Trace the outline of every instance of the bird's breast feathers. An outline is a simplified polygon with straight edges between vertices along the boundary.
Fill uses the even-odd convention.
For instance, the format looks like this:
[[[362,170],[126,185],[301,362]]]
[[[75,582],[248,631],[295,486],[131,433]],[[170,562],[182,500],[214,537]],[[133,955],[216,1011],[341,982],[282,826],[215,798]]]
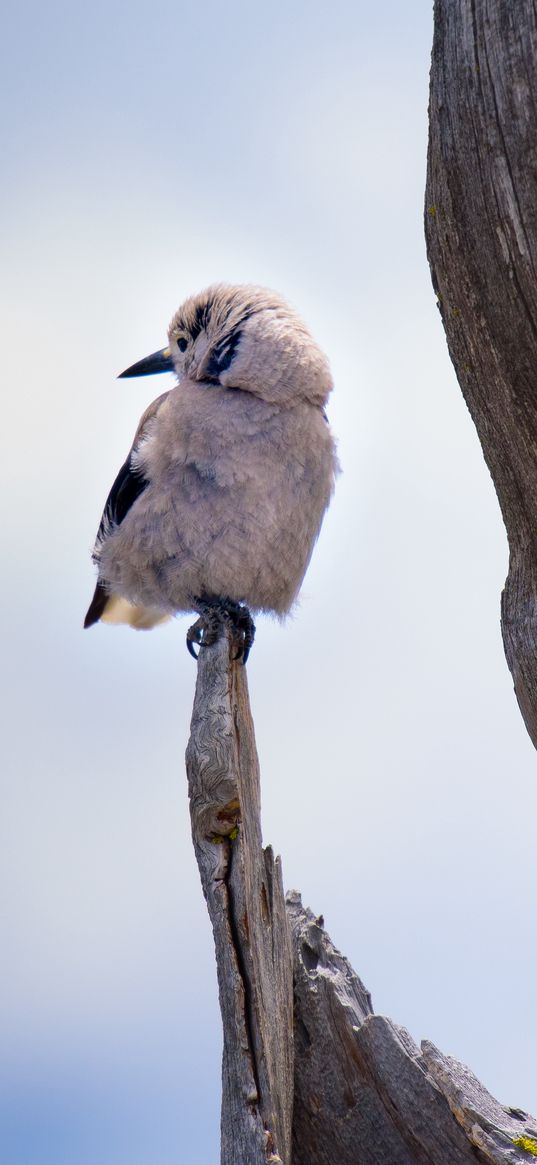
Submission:
[[[321,409],[301,400],[294,407],[283,409],[254,399],[245,391],[206,387],[183,382],[169,394],[136,451],[135,464],[150,483],[190,484],[193,469],[202,481],[224,489],[259,480],[265,488],[279,481],[286,485],[296,482],[306,470],[306,466],[320,458],[321,477],[333,471],[333,440]]]

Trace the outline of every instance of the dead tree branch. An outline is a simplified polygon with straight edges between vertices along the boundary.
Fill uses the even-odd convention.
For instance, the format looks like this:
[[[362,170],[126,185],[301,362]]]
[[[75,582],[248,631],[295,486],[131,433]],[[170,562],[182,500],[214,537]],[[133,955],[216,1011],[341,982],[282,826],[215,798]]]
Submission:
[[[292,972],[290,940],[286,921],[280,859],[274,859],[271,848],[262,849],[259,770],[245,668],[231,660],[232,648],[226,634],[215,646],[200,652],[190,737],[186,757],[193,840],[203,888],[214,933],[220,1000],[224,1031],[221,1165],[264,1165],[268,1162],[289,1162],[293,1089]]]
[[[521,1143],[537,1148],[537,1121],[520,1111],[502,1107],[465,1066],[441,1053],[427,1040],[418,1048],[406,1030],[384,1016],[374,1014],[370,996],[351,967],[326,934],[322,920],[303,907],[298,894],[292,893],[286,898],[292,935],[295,985],[295,1087],[293,1129],[293,1165],[411,1165],[464,1165],[481,1161],[494,1165],[514,1165],[532,1160]]]
[[[259,774],[245,669],[233,661],[225,635],[215,646],[201,651],[187,760],[193,839],[215,939],[218,980],[224,1031],[221,1165],[400,1165],[450,1165],[479,1162],[516,1165],[529,1160],[522,1139],[537,1146],[537,1123],[525,1114],[501,1108],[465,1067],[424,1043],[420,1052],[405,1029],[374,1013],[369,994],[348,963],[330,941],[321,918],[304,909],[297,894],[289,895],[285,911],[280,862],[261,842]]]
[[[430,95],[429,145],[425,219],[429,261],[452,362],[475,425],[497,492],[508,536],[510,555],[509,572],[502,598],[502,627],[505,650],[521,712],[533,742],[537,747],[537,199],[537,12],[531,0],[436,0]]]

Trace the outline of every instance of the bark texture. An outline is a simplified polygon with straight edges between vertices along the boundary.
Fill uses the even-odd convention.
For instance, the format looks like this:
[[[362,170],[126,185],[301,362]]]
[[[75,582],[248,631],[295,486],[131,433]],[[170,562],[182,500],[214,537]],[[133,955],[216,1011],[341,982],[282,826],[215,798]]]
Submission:
[[[452,360],[496,488],[508,535],[510,562],[501,608],[504,645],[520,708],[533,743],[537,746],[537,111],[537,13],[533,0],[436,0],[430,91],[430,123],[425,218],[429,262]]]
[[[537,1122],[525,1112],[502,1107],[465,1066],[424,1041],[419,1049],[406,1030],[384,1016],[374,1014],[370,996],[348,962],[333,945],[321,920],[304,907],[295,891],[287,896],[288,915],[292,933],[295,986],[295,1088],[293,1130],[293,1165],[461,1165],[486,1161],[491,1165],[521,1164],[532,1159],[524,1143],[537,1154]]]
[[[214,646],[200,652],[190,737],[186,757],[193,841],[214,935],[223,1030],[222,1165],[263,1165],[289,1162],[293,1095],[292,970],[290,938],[286,920],[280,859],[274,859],[272,848],[262,849],[259,770],[245,668],[232,660],[233,647],[226,633]]]
[[[488,1161],[489,1165],[516,1165],[531,1160],[527,1147],[537,1149],[537,1122],[524,1113],[499,1106],[467,1068],[426,1043],[419,1049],[404,1028],[373,1012],[370,994],[327,935],[322,919],[304,908],[296,891],[284,901],[280,862],[261,841],[259,771],[244,667],[234,662],[226,634],[216,645],[201,651],[187,760],[193,839],[214,934],[224,1036],[221,1165],[459,1165]]]

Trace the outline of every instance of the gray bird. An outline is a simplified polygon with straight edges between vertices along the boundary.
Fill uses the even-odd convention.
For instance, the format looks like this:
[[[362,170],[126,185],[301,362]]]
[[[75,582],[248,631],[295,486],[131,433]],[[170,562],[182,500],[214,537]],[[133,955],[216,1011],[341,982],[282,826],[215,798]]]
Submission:
[[[84,623],[126,623],[136,628],[150,628],[179,612],[195,612],[200,616],[187,635],[188,650],[214,642],[223,621],[230,621],[238,635],[238,655],[246,661],[255,630],[250,612],[269,612],[281,617],[290,610],[298,594],[333,489],[337,466],[334,441],[323,409],[333,385],[325,357],[296,313],[277,293],[253,286],[216,285],[185,301],[170,322],[167,347],[127,368],[122,378],[167,371],[176,372],[178,383],[151,403],[140,420],[131,450],[110,491],[99,527],[93,557],[98,566],[98,583]]]

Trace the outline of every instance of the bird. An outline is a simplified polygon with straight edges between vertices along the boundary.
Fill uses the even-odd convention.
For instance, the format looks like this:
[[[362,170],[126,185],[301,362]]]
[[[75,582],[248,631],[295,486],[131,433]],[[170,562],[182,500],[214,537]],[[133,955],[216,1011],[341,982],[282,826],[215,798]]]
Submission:
[[[167,346],[125,369],[120,379],[169,372],[176,375],[176,385],[153,400],[141,417],[129,453],[109,491],[92,554],[98,569],[97,585],[83,625],[87,628],[98,622],[125,623],[136,629],[149,629],[181,612],[199,615],[186,634],[190,654],[215,642],[227,621],[237,642],[236,657],[246,663],[255,633],[254,614],[267,613],[283,619],[294,606],[339,472],[335,441],[325,410],[333,386],[328,360],[297,313],[277,292],[251,285],[216,284],[186,299],[170,321]]]

